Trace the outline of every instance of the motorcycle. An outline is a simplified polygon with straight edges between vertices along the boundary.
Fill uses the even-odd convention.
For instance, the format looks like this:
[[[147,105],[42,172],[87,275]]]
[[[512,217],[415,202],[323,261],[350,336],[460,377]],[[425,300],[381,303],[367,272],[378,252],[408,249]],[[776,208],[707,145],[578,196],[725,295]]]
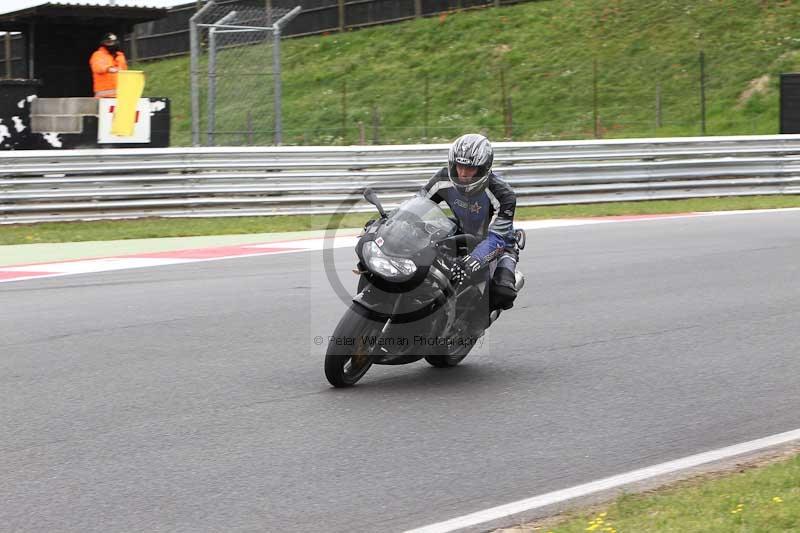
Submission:
[[[458,257],[465,255],[478,244],[479,238],[461,232],[457,220],[449,217],[436,203],[422,196],[414,196],[387,215],[375,193],[369,188],[363,192],[365,199],[377,208],[381,218],[367,223],[355,247],[358,261],[355,273],[360,276],[356,295],[329,338],[324,366],[326,378],[335,387],[348,387],[357,383],[373,364],[390,365],[407,364],[424,359],[432,366],[442,368],[454,367],[465,358],[485,331],[500,315],[502,310],[488,311],[488,294],[490,277],[459,287],[454,287],[450,280],[451,268]],[[521,250],[525,245],[525,232],[519,228],[515,233],[516,245]],[[524,275],[515,271],[515,288],[519,292],[524,285]]]

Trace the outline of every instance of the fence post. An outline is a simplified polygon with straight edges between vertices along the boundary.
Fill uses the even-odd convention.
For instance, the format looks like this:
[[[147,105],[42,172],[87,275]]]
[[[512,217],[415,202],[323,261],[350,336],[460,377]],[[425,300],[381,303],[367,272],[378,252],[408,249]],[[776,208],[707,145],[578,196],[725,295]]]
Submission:
[[[500,68],[500,75],[501,103],[503,116],[504,134],[507,141],[511,137],[510,126],[509,107],[510,99],[508,95],[505,79],[505,68]]]
[[[279,147],[282,143],[282,76],[280,56],[280,49],[281,27],[277,24],[273,24],[273,80],[274,86],[273,90],[274,94],[274,144]]]
[[[208,51],[208,77],[207,100],[207,135],[206,146],[214,146],[215,119],[216,113],[215,107],[216,101],[216,58],[217,54],[216,45],[216,28],[209,28]]]
[[[343,80],[342,95],[342,115],[341,134],[343,146],[347,144],[346,138],[347,132],[347,83],[346,78]]]
[[[593,106],[594,138],[600,138],[598,100],[598,64],[596,56],[593,60]]]
[[[414,0],[415,16],[415,18],[420,18],[422,15],[422,0]]]
[[[655,125],[656,129],[662,128],[662,99],[661,84],[659,80],[656,85],[656,116]]]
[[[361,145],[365,145],[366,143],[366,136],[364,122],[360,120],[358,121],[359,137],[359,144]]]
[[[138,31],[138,27],[136,24],[132,29],[130,36],[131,58],[133,64],[136,64],[138,61],[138,36],[137,38]]]
[[[36,74],[35,44],[36,40],[36,29],[37,25],[35,21],[28,24],[28,34],[26,37],[28,52],[28,79],[34,79]]]
[[[372,140],[372,144],[380,144],[379,132],[380,128],[380,123],[379,110],[377,105],[373,105],[372,111],[373,133]]]
[[[345,22],[346,24],[345,17],[346,13],[345,12],[345,0],[338,0],[338,9],[339,27],[339,31],[342,32],[345,30]]]
[[[206,5],[199,9],[190,19],[190,47],[191,51],[190,64],[191,75],[190,92],[192,116],[192,142],[193,146],[200,146],[200,120],[199,65],[200,44],[199,33],[197,25],[200,18],[204,13],[215,5],[214,0],[209,0]],[[29,73],[29,77],[32,77],[32,73]]]
[[[508,115],[507,116],[506,131],[506,137],[509,141],[513,140],[513,114],[512,101],[511,96],[507,96],[507,105],[506,103]]]
[[[424,80],[424,138],[425,142],[428,142],[429,136],[429,107],[430,103],[429,96],[429,74],[426,72]]]
[[[199,132],[200,126],[199,115],[200,111],[199,78],[199,56],[199,39],[198,32],[194,18],[193,16],[190,22],[190,75],[191,79],[190,86],[190,92],[192,115],[192,146],[199,146]]]
[[[700,92],[701,132],[704,137],[706,134],[706,107],[705,84],[705,60],[704,51],[701,50],[699,55],[700,71]]]
[[[6,78],[11,79],[13,76],[12,50],[12,46],[11,33],[6,31],[5,36],[5,64]]]

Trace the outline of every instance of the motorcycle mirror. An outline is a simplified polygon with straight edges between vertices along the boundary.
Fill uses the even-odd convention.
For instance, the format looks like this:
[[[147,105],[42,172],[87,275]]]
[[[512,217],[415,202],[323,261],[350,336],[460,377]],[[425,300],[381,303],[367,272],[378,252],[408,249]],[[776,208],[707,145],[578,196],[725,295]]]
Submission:
[[[382,218],[387,218],[387,215],[384,210],[381,203],[373,189],[369,188],[364,188],[363,195],[365,200],[374,205],[378,210]]]

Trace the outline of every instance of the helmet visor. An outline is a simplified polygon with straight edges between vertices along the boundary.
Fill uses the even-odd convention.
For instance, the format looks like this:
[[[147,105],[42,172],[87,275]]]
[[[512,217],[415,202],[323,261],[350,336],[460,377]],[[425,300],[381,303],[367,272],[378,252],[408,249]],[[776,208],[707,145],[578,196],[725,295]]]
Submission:
[[[486,177],[486,169],[481,166],[475,166],[459,163],[457,157],[456,162],[454,175],[450,178],[458,185],[468,186],[477,183]]]

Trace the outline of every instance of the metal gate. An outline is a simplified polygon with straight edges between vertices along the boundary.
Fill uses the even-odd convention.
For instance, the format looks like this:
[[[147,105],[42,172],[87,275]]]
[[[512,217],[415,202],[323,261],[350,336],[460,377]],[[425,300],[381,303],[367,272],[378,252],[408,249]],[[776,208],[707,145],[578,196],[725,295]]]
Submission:
[[[299,6],[290,11],[264,8],[241,2],[219,4],[211,0],[190,21],[191,49],[192,142],[194,146],[235,145],[280,145],[282,140],[280,39],[282,28],[301,11]]]

